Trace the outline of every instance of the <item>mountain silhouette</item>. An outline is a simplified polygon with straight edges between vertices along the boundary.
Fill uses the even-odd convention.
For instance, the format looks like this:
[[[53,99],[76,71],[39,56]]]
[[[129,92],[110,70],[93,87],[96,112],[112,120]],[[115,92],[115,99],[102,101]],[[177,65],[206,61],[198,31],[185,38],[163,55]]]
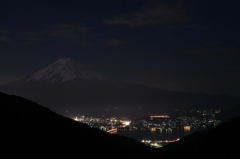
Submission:
[[[0,115],[1,135],[0,139],[1,155],[8,158],[15,157],[25,158],[32,157],[30,158],[65,157],[74,157],[76,156],[88,158],[107,158],[147,158],[151,157],[164,159],[182,157],[189,159],[196,158],[196,159],[205,158],[239,158],[239,152],[240,146],[238,144],[240,140],[238,136],[240,132],[238,128],[240,124],[240,117],[235,118],[220,125],[207,130],[194,133],[181,139],[177,142],[169,144],[159,149],[153,149],[133,139],[116,135],[112,135],[94,128],[91,128],[85,124],[77,122],[69,118],[59,115],[45,107],[43,107],[33,102],[21,97],[0,93],[0,102],[1,108]]]
[[[227,121],[220,125],[203,131],[197,132],[194,133],[183,138],[179,141],[165,146],[159,150],[160,155],[161,153],[161,158],[172,158],[181,157],[189,159],[196,158],[194,159],[211,158],[227,158],[236,159],[240,157],[239,153],[240,147],[239,143],[240,141],[239,137],[240,129],[238,128],[240,124],[240,116],[238,117],[237,117]]]
[[[1,122],[1,155],[7,157],[18,157],[23,158],[28,157],[35,158],[61,157],[65,156],[66,157],[95,158],[125,158],[146,157],[155,152],[156,151],[139,142],[133,139],[121,136],[110,134],[107,133],[94,128],[90,128],[88,125],[74,121],[71,119],[57,114],[50,110],[24,98],[12,95],[11,96],[6,94],[0,93],[1,117],[0,124]]]

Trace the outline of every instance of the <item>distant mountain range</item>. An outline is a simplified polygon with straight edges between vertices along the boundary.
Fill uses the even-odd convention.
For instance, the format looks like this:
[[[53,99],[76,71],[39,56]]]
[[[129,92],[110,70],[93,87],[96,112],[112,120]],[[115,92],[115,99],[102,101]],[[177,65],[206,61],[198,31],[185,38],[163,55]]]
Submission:
[[[202,93],[188,93],[173,91],[161,90],[157,88],[150,88],[145,86],[129,83],[106,77],[88,69],[78,62],[70,58],[63,58],[65,59],[60,59],[50,65],[35,73],[22,79],[12,82],[6,84],[0,85],[0,92],[22,96],[47,107],[58,113],[68,116],[83,115],[101,115],[124,116],[134,116],[159,114],[163,114],[173,109],[187,110],[194,109],[223,109],[235,106],[240,103],[240,99],[236,97],[232,97],[224,95],[209,95]]]

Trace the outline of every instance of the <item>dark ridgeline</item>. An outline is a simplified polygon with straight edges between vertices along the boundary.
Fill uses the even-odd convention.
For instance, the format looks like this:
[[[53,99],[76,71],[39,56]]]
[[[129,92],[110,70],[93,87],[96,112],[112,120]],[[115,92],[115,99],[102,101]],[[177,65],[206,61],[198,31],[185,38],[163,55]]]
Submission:
[[[150,155],[154,155],[155,150],[133,139],[116,135],[112,135],[97,129],[91,128],[87,125],[74,121],[71,119],[57,114],[48,109],[21,97],[0,93],[0,103],[1,109],[0,113],[1,119],[0,121],[1,125],[1,156],[16,157],[22,158],[25,157],[30,157],[34,158],[42,157],[46,158],[51,156],[56,157],[95,158],[130,158],[147,157]]]
[[[157,88],[150,88],[145,86],[129,83],[108,78],[88,69],[78,62],[72,59],[68,58],[66,59],[61,59],[48,66],[28,77],[12,82],[0,86],[0,91],[5,93],[17,95],[29,99],[47,107],[56,112],[68,116],[79,115],[80,111],[84,115],[98,115],[127,116],[149,115],[153,115],[165,113],[173,109],[187,110],[198,109],[222,109],[234,106],[240,103],[240,99],[239,98],[222,95],[209,95],[202,93],[188,93],[173,91],[161,90]],[[64,113],[68,110],[68,114]]]
[[[178,157],[190,159],[215,158],[223,158],[240,159],[240,139],[239,137],[240,131],[239,127],[240,123],[240,116],[229,120],[220,125],[204,131],[194,133],[181,139],[179,142],[169,144],[159,150],[162,158],[180,158]]]
[[[24,157],[30,157],[34,158],[39,157],[45,158],[50,157],[58,157],[101,158],[152,158],[161,158],[165,159],[170,158],[185,158],[189,159],[196,158],[239,158],[240,144],[239,146],[240,139],[239,137],[240,131],[239,127],[240,123],[240,117],[228,121],[216,127],[201,132],[197,132],[193,134],[183,138],[178,142],[170,144],[162,148],[158,149],[150,148],[139,142],[133,139],[115,135],[111,135],[105,132],[95,129],[66,117],[57,114],[48,109],[21,97],[0,93],[0,100],[1,112],[0,110],[1,139],[0,144],[2,156],[15,157],[23,158]]]

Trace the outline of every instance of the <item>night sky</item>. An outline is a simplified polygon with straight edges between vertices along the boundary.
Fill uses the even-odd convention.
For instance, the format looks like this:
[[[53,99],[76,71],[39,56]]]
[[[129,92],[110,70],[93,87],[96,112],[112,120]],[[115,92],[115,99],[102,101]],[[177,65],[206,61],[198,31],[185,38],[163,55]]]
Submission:
[[[37,71],[61,58],[73,58],[92,70],[109,77],[163,89],[190,92],[202,92],[210,94],[223,94],[240,96],[240,8],[240,0],[235,0],[0,0],[0,84],[21,78]]]

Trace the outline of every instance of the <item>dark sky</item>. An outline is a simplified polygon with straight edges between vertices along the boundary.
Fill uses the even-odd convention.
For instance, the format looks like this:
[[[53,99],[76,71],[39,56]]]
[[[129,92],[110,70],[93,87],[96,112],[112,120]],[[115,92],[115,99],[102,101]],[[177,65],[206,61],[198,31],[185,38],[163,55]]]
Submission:
[[[0,84],[19,78],[37,71],[59,59],[70,57],[80,62],[87,67],[106,76],[141,84],[158,87],[162,89],[190,92],[203,92],[211,94],[224,94],[240,96],[240,19],[240,0],[234,0],[121,0],[0,0]]]

